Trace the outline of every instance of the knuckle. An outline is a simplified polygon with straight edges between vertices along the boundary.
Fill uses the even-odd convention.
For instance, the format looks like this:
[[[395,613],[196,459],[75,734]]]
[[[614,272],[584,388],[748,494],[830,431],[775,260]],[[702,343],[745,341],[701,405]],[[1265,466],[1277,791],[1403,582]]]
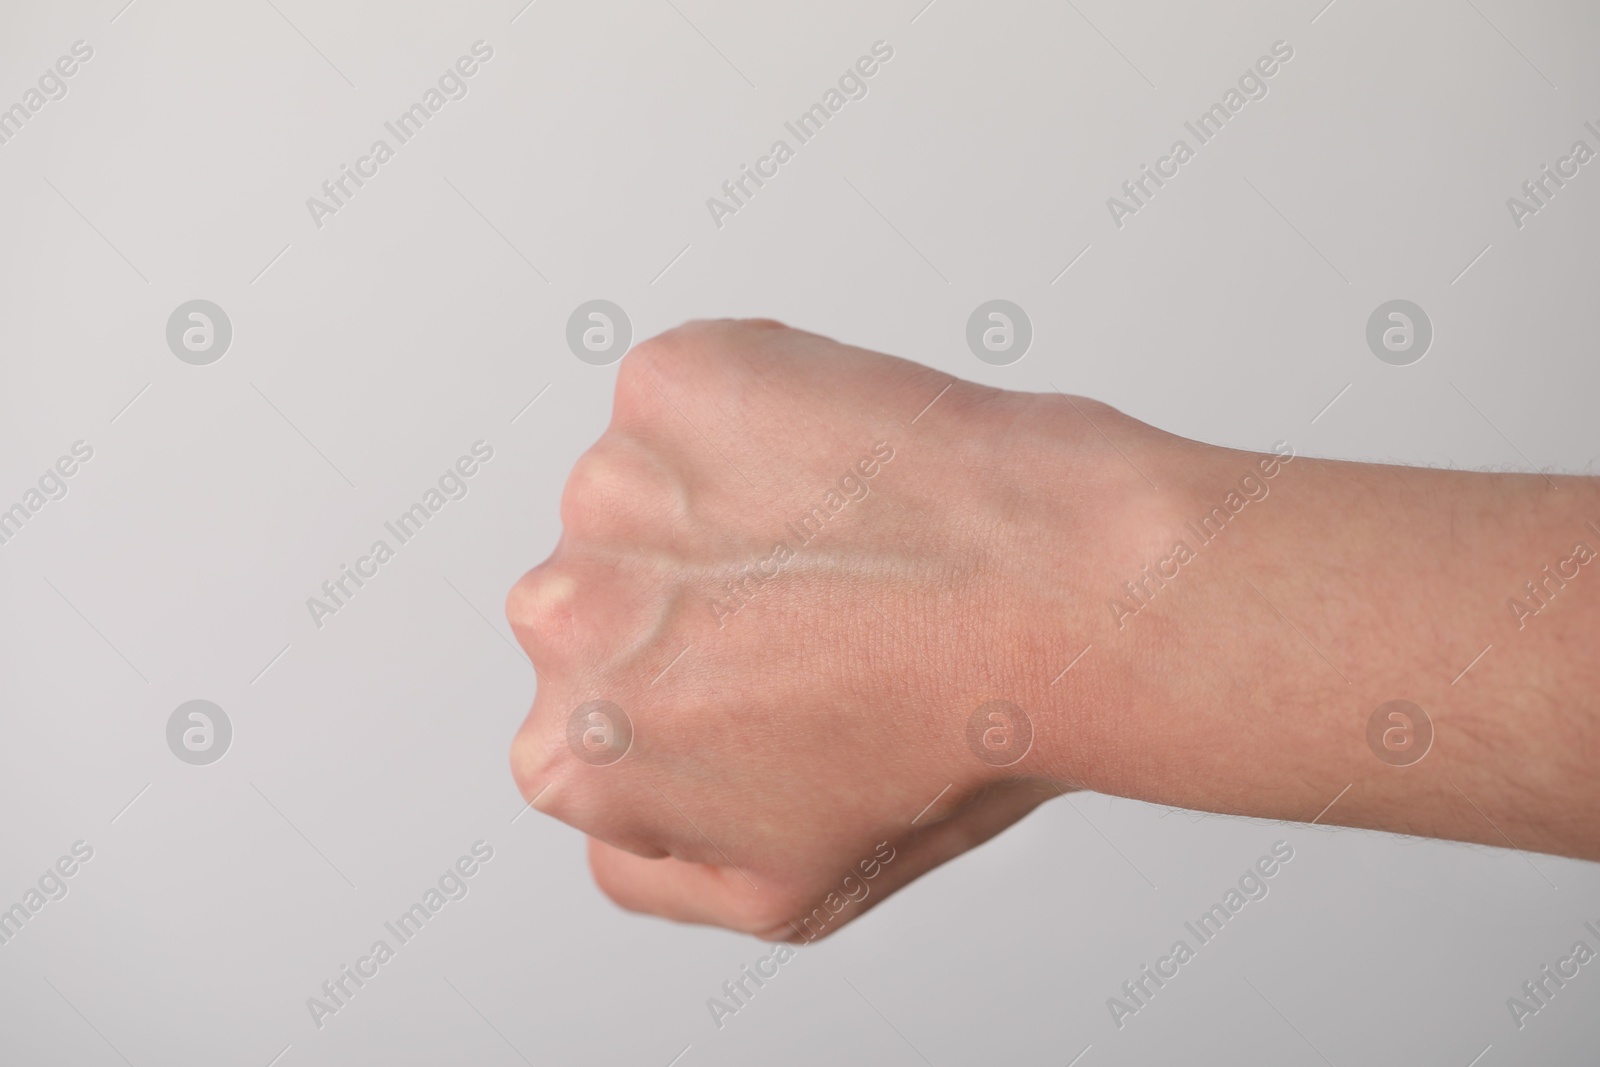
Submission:
[[[619,368],[618,392],[642,390],[654,396],[653,386],[699,362],[700,357],[714,349],[716,340],[731,330],[728,322],[715,320],[690,320],[636,343],[624,357]]]
[[[614,391],[613,422],[620,426],[644,426],[674,421],[686,408],[686,402],[705,389],[729,388],[724,379],[737,374],[763,339],[753,335],[790,330],[774,320],[690,320],[636,344],[622,359]]]
[[[556,784],[564,763],[557,745],[560,739],[531,714],[514,736],[511,746],[510,759],[512,776],[525,801],[531,803],[549,790],[552,795],[560,795],[561,789],[550,789]],[[548,814],[554,814],[548,801],[550,797],[546,796],[539,807]]]
[[[793,329],[785,323],[771,318],[749,318],[736,321],[739,326],[749,329],[776,331],[787,331]]]
[[[687,518],[688,502],[682,486],[664,466],[640,449],[602,443],[580,457],[567,482],[561,499],[560,516],[564,527],[577,533],[590,535],[623,534],[635,537],[645,533],[652,525],[675,524]]]
[[[654,576],[655,562],[639,562],[613,546],[585,547],[583,537],[564,539],[559,561],[542,565],[519,581],[508,596],[507,613],[513,632],[540,673],[541,690],[552,684],[551,694],[571,692],[569,684],[581,676],[629,691],[628,652],[660,626],[672,604],[672,587]],[[540,691],[536,706],[556,715],[555,699]],[[562,709],[562,729],[574,708]],[[641,551],[659,554],[651,543],[643,545]]]
[[[576,582],[563,568],[548,562],[530,571],[514,584],[507,596],[505,613],[514,633],[532,658],[537,661],[556,650],[563,635],[572,633],[573,613],[576,596]]]
[[[615,393],[616,404],[625,411],[631,408],[653,411],[662,404],[660,384],[681,361],[688,349],[683,327],[677,327],[637,343],[625,355],[619,367]]]

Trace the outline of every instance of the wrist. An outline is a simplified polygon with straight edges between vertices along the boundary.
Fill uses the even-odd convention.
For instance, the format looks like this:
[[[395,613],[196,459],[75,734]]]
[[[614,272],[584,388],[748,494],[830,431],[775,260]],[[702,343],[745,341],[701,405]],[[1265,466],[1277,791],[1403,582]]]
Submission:
[[[1175,680],[1165,652],[1170,622],[1131,626],[1129,587],[1171,553],[1173,533],[1193,506],[1194,486],[1204,483],[1221,450],[1162,432],[1097,401],[1057,394],[1010,394],[1021,409],[1002,426],[1003,439],[985,444],[1006,457],[1013,475],[995,496],[1006,506],[996,526],[994,558],[1000,600],[972,625],[989,626],[998,638],[995,658],[1005,666],[1006,699],[1021,708],[1032,731],[1030,752],[1014,764],[990,769],[991,779],[1046,778],[1065,787],[1126,792],[1150,744],[1149,725],[1160,707],[1170,707],[1167,684]],[[1120,600],[1127,605],[1120,620],[1114,606]]]

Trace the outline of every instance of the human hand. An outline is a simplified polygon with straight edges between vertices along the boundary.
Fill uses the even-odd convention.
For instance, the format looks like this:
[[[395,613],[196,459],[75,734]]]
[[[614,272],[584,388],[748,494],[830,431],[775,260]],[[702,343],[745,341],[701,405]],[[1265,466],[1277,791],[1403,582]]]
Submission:
[[[925,367],[763,321],[694,322],[637,346],[620,366],[612,426],[574,468],[560,503],[564,534],[553,556],[522,579],[508,596],[507,615],[539,673],[538,697],[513,746],[513,772],[526,799],[591,835],[590,862],[597,882],[622,907],[794,941],[830,932],[924,872],[987,839],[1060,790],[1033,776],[1072,731],[1070,708],[1041,716],[1053,677],[1080,649],[1063,635],[1060,590],[1089,582],[1101,542],[1125,511],[1126,472],[1108,470],[1105,445],[1086,422],[1047,417],[1063,398],[1007,393],[953,380]],[[1009,712],[983,712],[970,748],[968,719],[995,699],[1031,708],[1033,737]],[[1061,776],[1080,781],[1082,770],[1067,759]]]

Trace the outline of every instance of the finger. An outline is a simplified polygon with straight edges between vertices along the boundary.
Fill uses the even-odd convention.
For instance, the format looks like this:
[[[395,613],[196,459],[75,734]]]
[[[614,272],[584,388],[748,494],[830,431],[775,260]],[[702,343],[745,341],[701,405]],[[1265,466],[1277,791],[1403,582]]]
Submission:
[[[980,793],[946,816],[919,828],[911,828],[893,844],[892,860],[880,864],[877,877],[869,880],[856,873],[855,882],[868,886],[868,895],[840,906],[848,897],[842,880],[855,869],[840,872],[838,884],[829,880],[821,889],[796,891],[740,868],[691,862],[675,858],[649,859],[591,837],[589,851],[590,866],[598,885],[614,902],[625,909],[683,922],[720,926],[775,941],[806,943],[831,933],[914,879],[990,838],[1057,793],[1036,783],[1016,782]]]
[[[720,926],[752,934],[772,925],[771,915],[784,913],[782,909],[773,910],[777,901],[776,891],[764,891],[746,873],[736,868],[690,862],[673,857],[647,858],[596,838],[589,838],[589,864],[597,885],[613,902],[624,909],[686,923]]]

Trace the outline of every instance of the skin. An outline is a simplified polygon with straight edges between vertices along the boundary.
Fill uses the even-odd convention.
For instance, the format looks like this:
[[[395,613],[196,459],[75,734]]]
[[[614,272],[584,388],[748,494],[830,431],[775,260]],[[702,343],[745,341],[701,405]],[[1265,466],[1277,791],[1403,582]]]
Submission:
[[[1047,799],[1078,788],[1204,811],[1355,826],[1600,860],[1600,562],[1574,559],[1577,542],[1600,551],[1600,483],[1594,479],[1413,469],[1230,450],[1175,437],[1085,398],[1000,391],[764,320],[693,322],[636,346],[620,365],[611,426],[572,471],[560,504],[564,533],[555,553],[512,588],[506,614],[540,676],[536,699],[512,746],[512,773],[533,806],[588,833],[594,879],[623,908],[795,942],[830,933],[930,869],[991,837]],[[1420,750],[1418,721],[1381,719],[1377,748],[1367,738],[1374,709],[1396,698],[1415,702],[1430,719],[1434,736],[1422,759],[1397,767]],[[623,709],[633,734],[581,713],[576,750],[568,736],[575,709],[598,698]],[[1220,507],[1209,541],[1191,526]]]

